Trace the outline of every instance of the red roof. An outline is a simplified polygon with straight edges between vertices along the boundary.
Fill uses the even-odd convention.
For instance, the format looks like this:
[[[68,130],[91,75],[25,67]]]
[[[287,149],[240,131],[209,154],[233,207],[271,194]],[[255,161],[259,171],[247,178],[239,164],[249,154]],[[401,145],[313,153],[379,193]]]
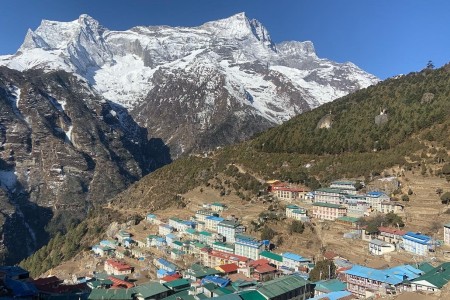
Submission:
[[[269,264],[270,263],[267,259],[261,258],[262,259],[255,260],[250,262],[249,265],[250,266],[256,267],[256,266]]]
[[[255,269],[256,272],[261,273],[268,273],[276,271],[277,269],[273,267],[268,264],[260,264],[262,265],[258,265]]]
[[[335,252],[331,251],[327,251],[324,253],[324,257],[329,260],[331,260],[338,256]]]
[[[406,234],[406,231],[401,230],[393,228],[387,227],[380,227],[377,229],[381,232],[389,233],[391,234],[398,235],[402,236]]]
[[[118,288],[130,288],[134,287],[134,284],[118,278],[113,276],[108,276],[108,279],[112,281],[113,283],[113,287]]]
[[[162,276],[161,281],[168,282],[170,282],[176,280],[177,280],[181,277],[173,275],[172,275],[168,275],[163,277]],[[178,275],[177,273],[176,275]]]
[[[238,270],[238,266],[234,263],[232,263],[228,264],[221,265],[218,267],[226,273],[236,272]]]
[[[118,261],[110,259],[108,259],[107,261],[106,259],[106,264],[110,265],[110,266],[119,271],[123,271],[130,270],[133,268],[127,264],[123,262]]]

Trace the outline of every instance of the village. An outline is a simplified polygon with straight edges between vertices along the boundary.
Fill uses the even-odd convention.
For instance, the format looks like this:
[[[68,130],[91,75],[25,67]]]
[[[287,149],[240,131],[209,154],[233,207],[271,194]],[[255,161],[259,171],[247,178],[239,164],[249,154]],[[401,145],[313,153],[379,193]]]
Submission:
[[[211,298],[222,300],[355,299],[377,297],[391,297],[408,292],[422,292],[437,296],[450,279],[450,262],[436,262],[434,256],[438,249],[450,244],[450,224],[445,224],[443,230],[444,236],[428,236],[419,232],[409,231],[398,223],[393,226],[378,226],[375,230],[359,223],[361,218],[373,215],[403,215],[405,206],[380,190],[360,192],[359,181],[341,180],[332,182],[329,187],[311,191],[306,188],[292,185],[278,180],[267,181],[267,193],[283,204],[285,220],[302,224],[330,224],[348,229],[341,237],[359,246],[362,242],[368,255],[375,263],[396,254],[406,262],[383,268],[376,268],[353,260],[351,255],[339,254],[329,251],[314,256],[300,245],[290,252],[280,252],[276,241],[258,239],[249,227],[248,220],[244,220],[245,211],[240,215],[221,202],[199,203],[179,214],[160,216],[151,212],[138,224],[128,224],[108,233],[110,237],[91,246],[91,258],[96,262],[82,274],[71,274],[71,280],[59,278],[55,275],[30,281],[27,271],[17,267],[5,267],[1,270],[8,282],[22,294],[22,298],[39,296],[40,300],[63,296],[75,299],[118,299],[197,300]],[[318,275],[312,276],[313,271],[319,264],[322,268]]]

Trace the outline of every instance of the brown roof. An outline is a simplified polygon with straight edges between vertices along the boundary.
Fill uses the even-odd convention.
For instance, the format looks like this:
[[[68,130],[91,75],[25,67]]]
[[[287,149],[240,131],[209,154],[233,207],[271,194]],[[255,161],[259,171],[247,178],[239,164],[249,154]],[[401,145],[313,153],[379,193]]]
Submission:
[[[36,279],[32,282],[38,287],[53,284],[61,283],[64,281],[55,276],[49,276],[51,277],[41,278]]]
[[[232,263],[228,264],[224,264],[217,267],[224,271],[223,272],[227,273],[236,272],[238,268],[238,267],[235,263]]]
[[[335,252],[331,251],[327,251],[323,254],[324,258],[331,260],[338,256]]]
[[[389,227],[380,227],[377,229],[381,232],[384,232],[397,235],[401,235],[402,236],[406,234],[406,231],[401,230]]]
[[[263,265],[258,265],[255,269],[255,271],[262,274],[264,273],[268,273],[276,271],[277,269],[273,267],[268,264],[261,264]]]

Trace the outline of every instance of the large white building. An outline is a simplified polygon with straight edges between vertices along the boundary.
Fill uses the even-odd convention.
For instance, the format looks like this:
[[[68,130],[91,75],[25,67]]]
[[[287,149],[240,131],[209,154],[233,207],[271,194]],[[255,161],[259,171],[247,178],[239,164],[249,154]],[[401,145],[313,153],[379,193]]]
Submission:
[[[383,255],[387,253],[395,251],[395,246],[392,244],[376,239],[372,239],[369,243],[369,252],[374,255]]]
[[[432,246],[432,241],[431,237],[417,233],[409,232],[407,232],[403,237],[403,246],[405,251],[418,255],[424,256],[428,255],[431,244]]]
[[[217,232],[226,238],[226,242],[229,243],[234,243],[235,241],[235,236],[239,234],[241,234],[245,232],[245,227],[238,222],[234,220],[225,220],[217,224]]]
[[[205,228],[212,231],[217,232],[218,228],[218,224],[223,221],[224,221],[224,218],[213,216],[207,216],[205,220]]]
[[[237,235],[235,238],[235,254],[238,255],[242,256],[255,260],[259,259],[259,254],[263,251],[264,247],[263,243],[260,241],[256,239],[249,236],[241,235]]]

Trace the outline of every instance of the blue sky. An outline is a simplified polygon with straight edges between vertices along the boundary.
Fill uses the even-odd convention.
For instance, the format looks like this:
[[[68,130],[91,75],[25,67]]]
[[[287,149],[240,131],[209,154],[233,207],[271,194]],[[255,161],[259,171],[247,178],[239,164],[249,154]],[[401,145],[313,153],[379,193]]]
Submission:
[[[76,19],[81,13],[87,13],[109,29],[122,30],[138,25],[157,25],[190,26],[199,25],[207,21],[224,18],[244,10],[249,18],[256,18],[266,26],[275,42],[287,40],[312,40],[319,56],[341,62],[350,61],[381,78],[417,71],[423,68],[429,59],[438,67],[450,61],[450,0],[444,0],[88,0],[2,0],[0,16],[0,54],[13,54],[22,42],[28,28],[35,29],[42,19],[69,21]]]

